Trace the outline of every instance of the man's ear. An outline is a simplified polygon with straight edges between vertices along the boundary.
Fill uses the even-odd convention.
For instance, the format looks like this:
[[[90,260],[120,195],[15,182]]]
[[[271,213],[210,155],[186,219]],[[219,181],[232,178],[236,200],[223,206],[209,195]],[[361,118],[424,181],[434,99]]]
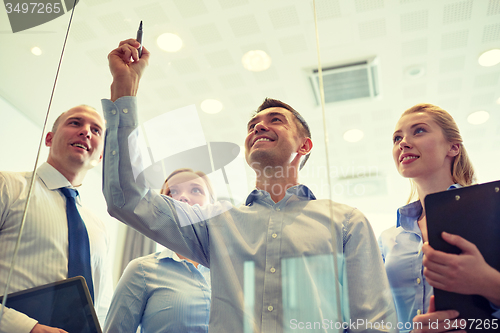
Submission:
[[[48,132],[45,139],[45,144],[47,147],[51,147],[53,138],[54,137],[54,133],[52,132]]]
[[[306,138],[302,139],[304,140],[302,144],[299,148],[297,152],[298,154],[302,155],[306,155],[311,151],[313,146],[312,141],[310,138]]]
[[[448,154],[448,156],[453,157],[457,156],[459,154],[460,150],[460,143],[456,143],[451,145]]]

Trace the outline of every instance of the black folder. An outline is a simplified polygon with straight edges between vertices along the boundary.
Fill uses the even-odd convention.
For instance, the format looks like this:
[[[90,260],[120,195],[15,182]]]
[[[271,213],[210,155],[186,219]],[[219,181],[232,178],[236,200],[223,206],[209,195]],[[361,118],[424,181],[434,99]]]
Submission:
[[[443,240],[440,234],[444,231],[452,234],[456,234],[475,244],[487,263],[494,268],[500,271],[500,181],[459,188],[427,195],[425,199],[425,204],[429,242],[434,249],[449,253],[459,254],[461,250]],[[487,319],[491,325],[493,318],[492,314],[494,311],[487,299],[478,295],[466,295],[449,292],[434,288],[436,310],[443,310],[454,309],[460,312],[460,318],[468,320],[466,332],[479,332],[492,331],[479,322],[484,323]],[[473,319],[476,323],[470,327]],[[495,322],[500,322],[497,318]]]
[[[7,298],[6,306],[23,313],[36,320],[41,324],[49,326],[63,329],[71,333],[102,333],[95,311],[85,279],[80,276],[79,276],[9,294]],[[3,300],[3,296],[0,296],[0,300]]]

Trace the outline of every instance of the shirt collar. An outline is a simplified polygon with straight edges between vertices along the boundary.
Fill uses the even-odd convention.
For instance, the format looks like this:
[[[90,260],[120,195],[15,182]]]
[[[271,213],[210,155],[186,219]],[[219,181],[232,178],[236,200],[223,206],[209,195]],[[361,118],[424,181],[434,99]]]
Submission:
[[[44,162],[37,170],[37,175],[47,187],[50,190],[55,190],[64,187],[75,188],[71,184],[60,172],[47,162]]]
[[[158,260],[160,260],[166,258],[171,258],[177,261],[180,261],[179,257],[176,254],[176,253],[171,250],[167,248],[166,247],[163,251],[162,250],[158,256]],[[175,255],[175,259],[174,257]]]
[[[45,185],[48,189],[53,191],[61,188],[66,187],[73,189],[76,189],[68,180],[65,176],[63,176],[60,172],[47,162],[45,162],[37,169],[36,174]],[[79,193],[76,199],[76,204],[82,205]]]
[[[304,185],[300,184],[294,186],[287,189],[285,197],[293,195],[303,198],[307,200],[316,200],[315,196],[309,188]],[[247,206],[252,205],[254,201],[262,198],[269,195],[268,191],[260,190],[256,188],[248,196],[245,205]]]
[[[416,231],[418,227],[415,223],[418,219],[422,213],[422,206],[420,200],[417,200],[398,209],[397,214],[397,227],[401,227],[406,230]],[[462,187],[460,184],[454,184],[450,186],[447,190],[455,189]]]

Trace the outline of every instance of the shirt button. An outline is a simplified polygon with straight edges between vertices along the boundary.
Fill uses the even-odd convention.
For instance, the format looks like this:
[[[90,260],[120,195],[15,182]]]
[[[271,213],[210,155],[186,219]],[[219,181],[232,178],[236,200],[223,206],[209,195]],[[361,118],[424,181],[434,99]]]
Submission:
[[[422,313],[420,309],[417,310],[417,315],[420,315]]]
[[[272,238],[275,238],[273,239],[277,238],[277,234],[275,233],[273,233],[272,236]]]
[[[280,211],[280,208],[276,208],[276,211]]]
[[[269,312],[272,312],[274,308],[272,307],[274,306],[268,306],[268,308],[267,308]]]
[[[114,116],[116,114],[116,110],[112,110],[111,112]]]
[[[270,272],[273,273],[277,272],[276,271],[276,270],[273,266],[271,269],[270,267]]]
[[[421,283],[421,279],[419,278],[417,278],[417,284],[420,284]]]
[[[116,151],[112,151],[112,155],[116,155]]]
[[[124,110],[123,108],[123,113],[127,114],[128,113],[128,109],[126,107]]]

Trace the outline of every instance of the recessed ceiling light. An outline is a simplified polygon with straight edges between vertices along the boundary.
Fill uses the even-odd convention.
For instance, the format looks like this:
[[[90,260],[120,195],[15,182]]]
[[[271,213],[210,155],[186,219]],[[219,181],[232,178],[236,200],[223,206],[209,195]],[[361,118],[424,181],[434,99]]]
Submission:
[[[245,69],[256,72],[263,71],[269,68],[271,64],[271,59],[269,55],[265,52],[261,50],[252,50],[243,55],[242,60],[243,65]]]
[[[496,102],[498,103],[496,104],[500,104],[500,97],[499,97]]]
[[[417,66],[413,66],[406,68],[405,72],[406,76],[413,79],[418,78],[424,76],[425,72],[425,68],[424,67],[420,65],[415,65]]]
[[[201,104],[201,109],[205,112],[210,114],[214,114],[219,112],[222,110],[223,106],[223,105],[220,101],[213,99],[205,99]]]
[[[347,131],[346,131],[343,136],[344,140],[348,141],[349,142],[357,142],[361,140],[364,136],[364,132],[358,129],[352,129]]]
[[[470,114],[467,119],[469,123],[476,125],[482,124],[482,123],[486,122],[489,118],[490,117],[488,112],[486,111],[477,111]]]
[[[167,52],[176,52],[182,48],[183,44],[182,40],[178,35],[171,33],[164,33],[157,38],[157,43],[160,48],[161,49]]]
[[[31,51],[33,54],[38,56],[42,54],[42,50],[38,47],[34,46],[36,47],[31,48]]]
[[[500,49],[492,49],[481,54],[479,58],[478,57],[478,61],[481,66],[488,67],[493,66],[499,63],[500,63]]]

